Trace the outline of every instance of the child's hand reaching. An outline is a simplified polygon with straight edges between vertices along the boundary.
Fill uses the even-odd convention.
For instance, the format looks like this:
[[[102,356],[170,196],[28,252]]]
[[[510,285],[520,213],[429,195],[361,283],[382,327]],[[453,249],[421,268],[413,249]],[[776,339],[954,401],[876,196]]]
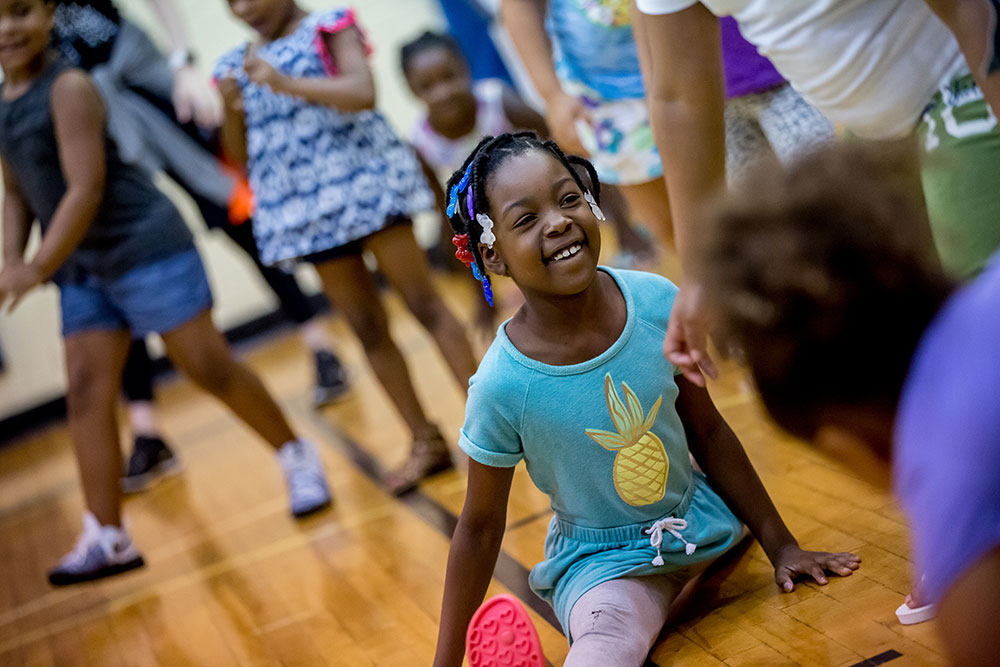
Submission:
[[[588,156],[589,152],[583,145],[576,126],[581,122],[590,125],[591,123],[588,111],[579,98],[564,92],[561,92],[546,100],[546,122],[552,133],[552,137],[566,153]]]
[[[249,46],[246,52],[244,63],[244,68],[251,82],[257,85],[269,87],[274,92],[280,92],[281,85],[285,77],[266,61],[256,56],[256,46]]]
[[[827,581],[826,572],[831,572],[841,576],[848,576],[860,567],[861,558],[849,552],[832,553],[828,552],[806,551],[794,544],[789,544],[781,549],[772,560],[774,566],[776,583],[783,592],[791,592],[794,588],[794,579],[801,576],[811,576],[819,585],[825,585]]]
[[[32,265],[21,262],[9,262],[0,272],[0,309],[10,296],[11,300],[6,312],[11,313],[20,302],[25,294],[42,282],[42,277],[37,268]]]

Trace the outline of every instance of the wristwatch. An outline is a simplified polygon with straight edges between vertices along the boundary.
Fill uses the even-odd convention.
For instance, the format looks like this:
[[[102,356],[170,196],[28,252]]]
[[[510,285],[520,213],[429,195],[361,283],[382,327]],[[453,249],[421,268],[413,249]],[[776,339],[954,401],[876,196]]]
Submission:
[[[194,54],[188,49],[179,49],[170,53],[168,57],[168,63],[172,70],[177,70],[187,66],[193,65],[195,62]]]

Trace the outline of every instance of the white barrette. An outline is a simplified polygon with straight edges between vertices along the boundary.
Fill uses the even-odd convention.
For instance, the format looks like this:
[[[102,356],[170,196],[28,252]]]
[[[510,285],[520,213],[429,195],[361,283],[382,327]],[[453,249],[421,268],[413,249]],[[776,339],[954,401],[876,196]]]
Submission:
[[[494,224],[491,218],[487,214],[481,213],[476,214],[476,220],[483,230],[479,240],[491,250],[496,240],[496,237],[492,231]]]
[[[585,200],[590,206],[592,212],[596,219],[600,221],[606,220],[606,217],[589,190],[585,190],[584,195]]]

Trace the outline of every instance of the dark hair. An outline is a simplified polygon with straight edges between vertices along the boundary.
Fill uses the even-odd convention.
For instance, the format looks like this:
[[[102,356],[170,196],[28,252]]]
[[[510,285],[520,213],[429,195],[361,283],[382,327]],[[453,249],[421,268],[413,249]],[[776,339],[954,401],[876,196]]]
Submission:
[[[767,408],[780,425],[797,436],[810,440],[818,430],[825,408],[884,408],[894,411],[913,353],[922,333],[953,287],[935,255],[913,155],[888,145],[873,147],[852,143],[825,148],[784,169],[778,164],[761,165],[728,195],[709,219],[696,249],[694,271],[704,285],[710,309],[716,316],[720,344],[736,351],[746,360]]]
[[[489,203],[486,194],[488,179],[508,159],[532,151],[548,151],[565,166],[581,190],[590,191],[596,202],[600,203],[600,183],[595,169],[589,161],[579,156],[564,154],[554,141],[541,141],[534,132],[506,133],[495,137],[487,136],[483,138],[462,165],[447,182],[446,193],[451,198],[453,190],[459,185],[468,170],[469,176],[468,183],[457,191],[458,203],[448,220],[456,234],[468,234],[468,247],[481,274],[487,275],[478,247],[482,228],[475,218],[477,213],[489,213]],[[471,187],[474,208],[471,216],[467,209],[466,200],[467,192]],[[590,180],[589,186],[584,179],[584,175]]]
[[[410,64],[415,56],[425,50],[432,48],[442,48],[449,51],[465,64],[465,59],[457,42],[450,35],[426,31],[415,39],[403,45],[400,50],[400,65],[404,75],[408,74]]]

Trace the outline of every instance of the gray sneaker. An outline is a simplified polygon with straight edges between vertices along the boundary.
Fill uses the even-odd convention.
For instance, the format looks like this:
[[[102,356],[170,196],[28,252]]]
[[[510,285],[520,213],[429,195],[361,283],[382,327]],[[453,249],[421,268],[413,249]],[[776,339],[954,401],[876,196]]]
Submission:
[[[86,512],[83,518],[84,530],[73,551],[62,558],[57,566],[48,573],[49,582],[55,586],[61,586],[84,582],[118,574],[143,566],[144,562],[125,529],[113,526],[102,526],[92,513]]]
[[[297,518],[305,517],[328,507],[332,501],[322,463],[314,447],[309,443],[299,440],[287,442],[278,452],[277,457],[284,471],[292,515]]]

